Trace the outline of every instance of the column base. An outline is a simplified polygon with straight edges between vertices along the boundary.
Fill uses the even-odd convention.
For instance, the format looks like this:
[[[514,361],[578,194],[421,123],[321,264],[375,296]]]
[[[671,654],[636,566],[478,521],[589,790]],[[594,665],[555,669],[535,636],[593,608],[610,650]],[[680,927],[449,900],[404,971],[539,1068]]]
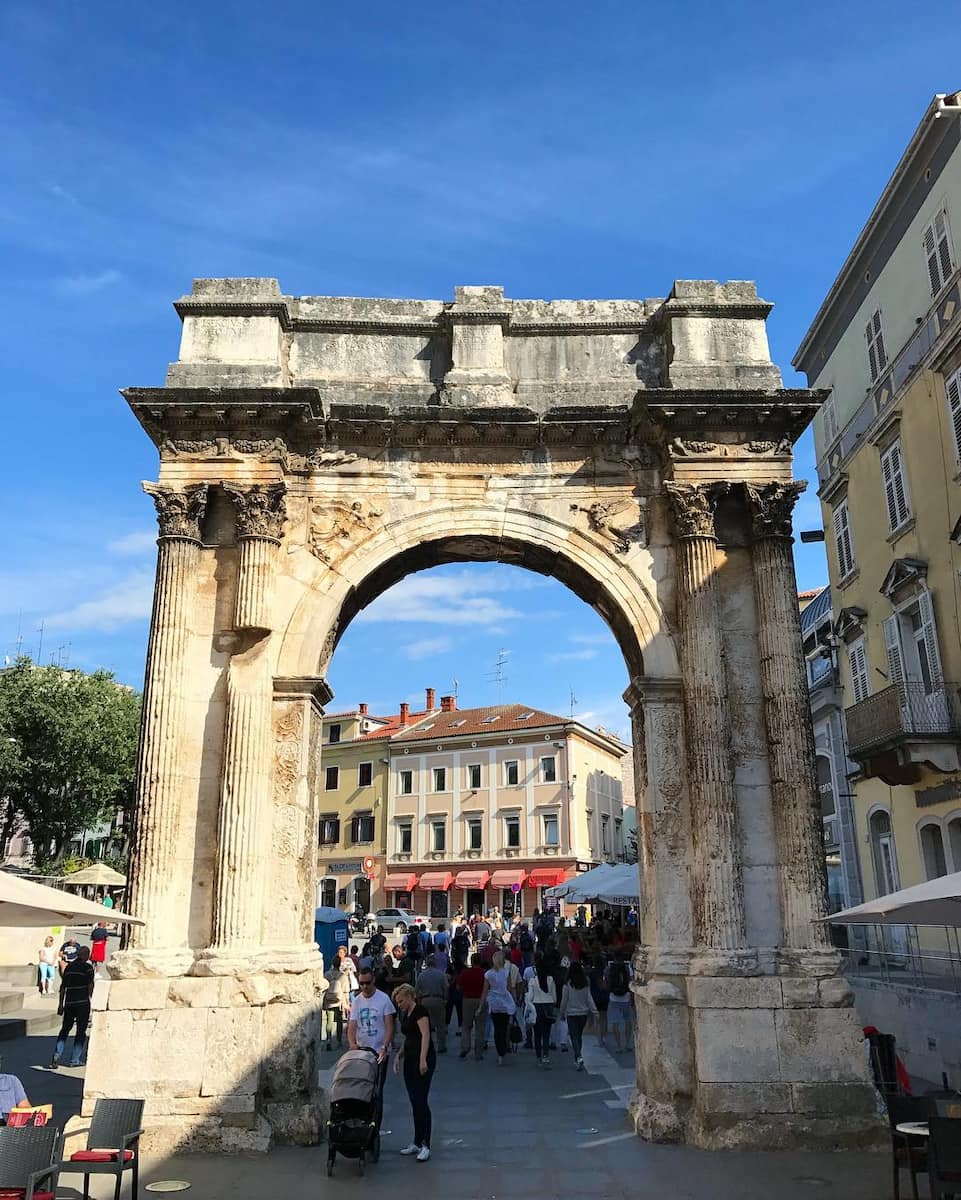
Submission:
[[[638,1085],[629,1109],[636,1132],[647,1140],[685,1143],[705,1149],[781,1149],[874,1147],[884,1144],[888,1132],[876,1113],[874,1091],[868,1079],[860,1026],[846,981],[841,976],[733,974],[651,977],[635,983]]]
[[[182,976],[188,972],[194,960],[194,952],[188,948],[145,948],[139,949],[130,948],[115,952],[110,958],[107,964],[110,979],[128,979]]]
[[[326,983],[320,970],[298,972],[261,972],[238,977],[185,975],[175,978],[112,979],[98,995],[98,1011],[92,1035],[82,1111],[89,1116],[97,1098],[121,1095],[146,1099],[144,1150],[154,1154],[196,1151],[261,1152],[280,1144],[315,1145],[321,1138],[327,1111],[326,1095],[317,1088],[316,1047],[320,1041],[321,999]]]
[[[195,954],[189,974],[197,976],[241,976],[253,973],[297,973],[323,969],[323,959],[317,947],[313,943],[266,948],[207,948]]]

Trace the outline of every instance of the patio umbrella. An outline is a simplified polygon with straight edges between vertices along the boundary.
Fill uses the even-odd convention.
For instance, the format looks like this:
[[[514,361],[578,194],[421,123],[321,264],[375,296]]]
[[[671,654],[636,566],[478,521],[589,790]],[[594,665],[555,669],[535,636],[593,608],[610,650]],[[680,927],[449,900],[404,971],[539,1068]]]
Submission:
[[[82,886],[86,885],[110,887],[126,887],[127,880],[125,876],[115,870],[105,863],[99,862],[70,874],[61,877],[61,882],[66,886]]]
[[[570,901],[577,897],[576,903],[583,898],[582,894],[597,885],[611,873],[614,869],[613,865],[604,863],[584,873],[577,875],[561,884],[547,890],[547,897],[555,899],[566,899]]]
[[[98,920],[143,925],[142,920],[61,890],[40,884],[0,870],[0,926],[43,927],[79,919],[86,923]]]
[[[628,907],[639,902],[640,884],[639,870],[637,864],[620,864],[614,871],[601,885],[601,889],[596,899],[603,903]]]
[[[847,924],[903,924],[961,927],[961,872],[956,872],[878,898],[823,918],[826,923]]]

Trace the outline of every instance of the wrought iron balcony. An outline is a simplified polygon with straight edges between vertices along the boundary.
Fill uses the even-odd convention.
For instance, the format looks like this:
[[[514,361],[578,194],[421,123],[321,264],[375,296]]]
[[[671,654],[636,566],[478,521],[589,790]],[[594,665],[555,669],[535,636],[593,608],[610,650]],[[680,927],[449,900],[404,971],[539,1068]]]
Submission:
[[[850,757],[859,763],[866,776],[877,776],[890,784],[918,782],[923,768],[937,772],[961,770],[961,707],[958,684],[943,684],[928,692],[922,682],[905,681],[896,683],[848,708],[845,713]]]

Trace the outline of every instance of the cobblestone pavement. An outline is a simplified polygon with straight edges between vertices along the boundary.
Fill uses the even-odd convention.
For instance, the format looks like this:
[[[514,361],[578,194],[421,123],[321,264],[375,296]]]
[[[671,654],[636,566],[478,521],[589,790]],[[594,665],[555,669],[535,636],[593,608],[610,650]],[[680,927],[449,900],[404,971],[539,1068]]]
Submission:
[[[554,1053],[550,1071],[537,1065],[531,1051],[520,1051],[499,1068],[492,1049],[482,1062],[458,1060],[456,1035],[450,1053],[440,1056],[431,1094],[434,1125],[432,1160],[422,1165],[397,1153],[411,1139],[410,1111],[401,1079],[389,1075],[386,1095],[382,1159],[360,1179],[355,1161],[338,1157],[333,1179],[326,1178],[326,1147],[278,1150],[267,1156],[184,1156],[146,1162],[142,1183],[176,1178],[192,1183],[187,1200],[257,1200],[269,1196],[404,1198],[436,1191],[460,1200],[643,1200],[666,1197],[676,1200],[880,1200],[891,1193],[886,1153],[707,1153],[684,1147],[648,1145],[636,1138],[627,1125],[625,1109],[634,1082],[631,1055],[611,1055],[588,1036],[585,1043],[586,1071],[576,1072],[570,1054]],[[6,1070],[18,1070],[32,1099],[53,1099],[58,1119],[79,1105],[80,1072],[46,1072],[52,1038],[32,1037],[8,1043],[4,1049]],[[63,1178],[57,1197],[76,1197],[79,1177]],[[321,1055],[321,1078],[329,1078],[337,1052]],[[91,1195],[102,1200],[112,1194],[107,1183],[95,1179]]]

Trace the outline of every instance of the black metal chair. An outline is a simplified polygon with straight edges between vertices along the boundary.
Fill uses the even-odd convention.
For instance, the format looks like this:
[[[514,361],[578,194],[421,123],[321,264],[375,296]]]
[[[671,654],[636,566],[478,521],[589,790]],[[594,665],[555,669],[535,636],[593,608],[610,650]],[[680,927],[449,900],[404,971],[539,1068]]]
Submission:
[[[900,1200],[900,1172],[906,1168],[910,1172],[913,1200],[919,1200],[917,1176],[928,1171],[926,1139],[919,1135],[913,1136],[898,1131],[896,1127],[899,1123],[928,1121],[931,1111],[931,1104],[926,1098],[895,1095],[888,1095],[886,1099],[892,1146],[893,1200]]]
[[[97,1173],[116,1176],[114,1200],[119,1200],[124,1172],[130,1170],[132,1175],[131,1200],[137,1200],[139,1184],[139,1140],[143,1132],[142,1125],[144,1103],[143,1099],[100,1099],[96,1101],[87,1136],[86,1149],[74,1153],[61,1166],[61,1173],[82,1173],[84,1177],[83,1200],[89,1200],[89,1177]]]
[[[961,1195],[961,1119],[934,1115],[929,1118],[928,1167],[931,1200],[942,1200],[946,1197]]]
[[[52,1125],[20,1127],[0,1127],[0,1196],[10,1200],[54,1200],[60,1167],[59,1156],[61,1141],[61,1131]]]

